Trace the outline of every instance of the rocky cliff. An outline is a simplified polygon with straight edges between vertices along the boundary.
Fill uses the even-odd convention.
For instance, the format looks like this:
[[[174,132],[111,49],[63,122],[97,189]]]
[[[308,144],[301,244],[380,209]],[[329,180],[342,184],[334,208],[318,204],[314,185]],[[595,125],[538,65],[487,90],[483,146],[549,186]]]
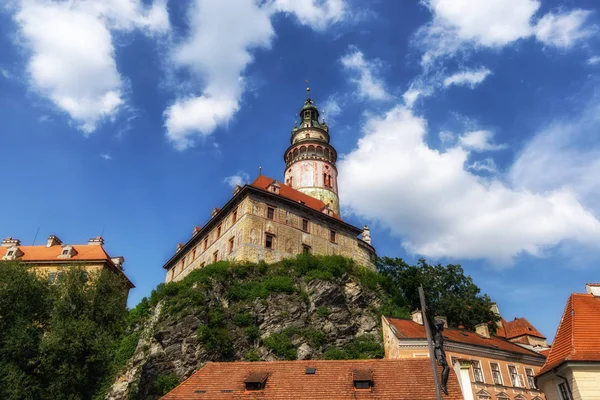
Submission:
[[[145,299],[131,312],[129,332],[122,342],[118,353],[123,363],[107,395],[106,399],[155,399],[209,361],[301,359],[321,359],[375,358],[383,356],[380,327],[380,313],[406,316],[406,311],[393,287],[389,286],[378,274],[355,265],[352,261],[341,257],[323,257],[301,256],[296,259],[283,261],[275,265],[217,263],[191,273],[183,281],[159,286],[149,299]]]

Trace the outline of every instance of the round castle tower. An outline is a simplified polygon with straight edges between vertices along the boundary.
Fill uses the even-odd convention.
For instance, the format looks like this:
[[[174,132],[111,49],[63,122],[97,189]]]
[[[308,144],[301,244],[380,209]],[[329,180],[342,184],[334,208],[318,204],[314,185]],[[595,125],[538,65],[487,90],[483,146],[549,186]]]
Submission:
[[[337,179],[337,170],[336,166],[337,154],[335,149],[330,143],[329,129],[324,119],[319,123],[319,113],[310,96],[310,89],[307,88],[308,96],[300,112],[300,126],[296,125],[291,132],[291,146],[285,151],[284,158],[286,168],[284,176],[286,184],[297,190],[322,201],[329,206],[334,213],[340,215]]]

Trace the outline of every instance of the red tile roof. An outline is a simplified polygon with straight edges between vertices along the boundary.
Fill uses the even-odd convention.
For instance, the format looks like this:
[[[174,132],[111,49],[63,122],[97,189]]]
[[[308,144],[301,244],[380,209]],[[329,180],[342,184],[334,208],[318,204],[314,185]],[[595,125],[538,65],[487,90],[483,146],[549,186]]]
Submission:
[[[511,339],[517,337],[527,335],[545,339],[545,338],[528,320],[524,318],[516,318],[512,321],[507,322],[502,318],[502,322],[504,330],[504,335],[507,339]]]
[[[545,364],[539,374],[541,374],[567,361],[596,361],[600,362],[600,298],[594,296],[590,294],[581,294],[573,293],[568,300],[556,334],[555,339]]]
[[[324,202],[303,193],[291,187],[266,176],[260,175],[250,186],[267,191],[266,190],[275,182],[279,185],[279,195],[295,202],[300,202],[317,211],[322,212],[327,206]],[[332,216],[337,219],[341,219],[337,214],[333,213]],[[272,193],[274,192],[268,191]]]
[[[432,400],[436,399],[436,394],[430,360],[426,359],[401,359],[399,360],[365,360],[339,361],[321,360],[293,361],[208,363],[196,372],[176,388],[161,399],[166,400],[231,399],[255,399],[276,400],[291,399],[316,400],[357,399]],[[269,373],[264,389],[253,391],[246,391],[244,381],[251,373]],[[373,380],[373,389],[354,389],[353,376],[356,370],[371,372]],[[463,399],[456,376],[451,369],[448,385],[449,395],[441,397],[446,400]],[[317,369],[315,374],[304,374],[307,367]]]
[[[462,329],[448,328],[443,331],[444,338],[449,341],[483,347],[491,349],[500,350],[534,356],[539,356],[539,354],[533,351],[513,343],[503,338],[495,336],[490,336],[490,338],[485,338],[472,331]],[[425,327],[408,319],[399,319],[385,317],[388,321],[396,330],[396,334],[399,339],[426,339]]]
[[[101,245],[72,245],[72,247],[77,253],[68,259],[59,259],[58,257],[61,253],[63,249],[61,245],[55,245],[47,248],[46,245],[40,245],[38,246],[17,246],[19,250],[24,254],[18,259],[25,262],[58,261],[94,261],[110,261],[110,258]],[[7,247],[0,247],[0,258],[7,254],[6,253]]]

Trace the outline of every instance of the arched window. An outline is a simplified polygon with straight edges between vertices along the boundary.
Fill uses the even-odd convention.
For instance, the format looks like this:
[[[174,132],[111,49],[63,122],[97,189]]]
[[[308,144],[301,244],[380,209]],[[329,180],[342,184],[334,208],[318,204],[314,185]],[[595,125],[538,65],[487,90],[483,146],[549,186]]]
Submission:
[[[323,156],[323,148],[319,146],[316,149],[317,155],[319,156]]]
[[[308,149],[308,156],[314,156],[316,153],[315,146],[309,146]]]
[[[306,156],[306,152],[307,150],[305,146],[301,146],[299,154],[301,158],[302,157]]]
[[[293,153],[293,157],[295,160],[298,156],[298,149],[294,149]]]
[[[324,157],[329,160],[330,154],[329,149],[325,148],[324,153]]]

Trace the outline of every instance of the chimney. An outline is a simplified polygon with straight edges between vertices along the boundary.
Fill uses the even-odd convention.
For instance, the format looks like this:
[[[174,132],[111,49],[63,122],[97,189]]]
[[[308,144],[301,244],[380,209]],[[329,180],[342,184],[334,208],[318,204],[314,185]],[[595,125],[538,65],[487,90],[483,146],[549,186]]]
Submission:
[[[215,216],[220,210],[220,208],[213,208],[211,215],[211,218]]]
[[[176,252],[179,252],[184,246],[184,244],[180,243],[179,242],[176,248]]]
[[[61,245],[62,243],[62,242],[58,237],[54,235],[50,235],[47,240],[47,242],[46,247],[49,248],[55,245]]]
[[[123,264],[125,261],[124,257],[122,256],[118,256],[116,257],[112,257],[111,260],[119,269],[123,270]]]
[[[423,324],[422,314],[421,311],[417,309],[416,311],[411,312],[411,315],[412,321],[420,325],[424,325]]]
[[[88,245],[98,245],[102,246],[104,243],[104,241],[102,237],[101,236],[97,236],[88,240]]]
[[[595,297],[600,297],[600,283],[586,283],[586,290],[588,294],[592,294]]]
[[[197,226],[196,227],[195,225],[193,232],[192,231],[192,236],[195,236],[199,231],[200,233],[201,227]]]
[[[236,185],[235,189],[234,187],[233,195],[235,196],[242,188],[242,186],[238,185]]]
[[[370,230],[368,226],[366,225],[364,225],[362,235],[362,240],[365,242],[369,244],[371,244],[371,239]]]
[[[475,326],[476,332],[479,335],[484,338],[490,338],[489,328],[487,323],[482,323]]]
[[[434,317],[434,321],[436,320],[440,320],[444,322],[444,329],[446,329],[448,328],[447,317],[445,316],[436,316]]]
[[[13,239],[12,237],[8,237],[3,240],[2,241],[0,244],[1,247],[5,247],[20,246],[20,240],[16,239]]]

